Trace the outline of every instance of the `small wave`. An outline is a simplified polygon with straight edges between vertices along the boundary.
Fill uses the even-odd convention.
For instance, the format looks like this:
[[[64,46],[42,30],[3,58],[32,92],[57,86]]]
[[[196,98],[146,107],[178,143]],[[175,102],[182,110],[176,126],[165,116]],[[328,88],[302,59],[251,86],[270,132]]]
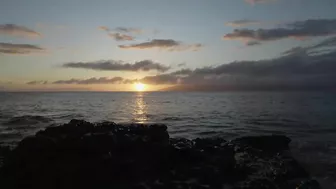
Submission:
[[[84,118],[85,116],[81,114],[63,114],[65,115],[55,116],[55,117],[59,119],[67,119],[76,118],[76,119],[80,118]]]
[[[10,118],[11,116],[8,114],[4,113],[0,113],[0,119]]]
[[[164,121],[182,121],[183,119],[184,118],[176,117],[168,117],[161,119]]]
[[[200,131],[202,132],[198,132],[197,134],[203,136],[208,136],[219,135],[223,133],[224,132],[216,131]]]
[[[17,132],[1,132],[0,135],[0,137],[2,141],[4,140],[11,139],[20,138],[22,137],[21,133]]]
[[[34,124],[45,123],[49,123],[53,121],[52,119],[46,117],[40,116],[24,115],[25,116],[20,116],[11,118],[10,120],[4,123],[4,125],[25,125]]]
[[[166,117],[161,120],[164,121],[180,121],[193,120],[194,122],[195,118],[191,117],[176,117],[172,116],[174,117]]]

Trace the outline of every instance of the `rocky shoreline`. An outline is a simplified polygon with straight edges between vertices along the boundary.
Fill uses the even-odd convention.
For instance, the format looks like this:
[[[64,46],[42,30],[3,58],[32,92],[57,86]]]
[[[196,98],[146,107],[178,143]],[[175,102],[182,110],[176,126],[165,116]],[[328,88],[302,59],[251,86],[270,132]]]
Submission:
[[[20,188],[29,189],[84,188],[118,188],[125,189],[129,188],[144,189],[161,188],[168,189],[201,188],[236,189],[320,189],[318,182],[312,179],[302,166],[292,157],[288,146],[291,140],[287,137],[279,135],[244,137],[229,141],[221,138],[210,138],[190,140],[182,138],[170,138],[165,125],[141,125],[137,124],[126,126],[119,125],[112,122],[91,123],[80,120],[73,120],[66,124],[55,127],[50,127],[22,140],[15,149],[11,150],[4,147],[0,148],[0,162],[2,166],[0,170],[0,182],[1,188],[15,189]]]

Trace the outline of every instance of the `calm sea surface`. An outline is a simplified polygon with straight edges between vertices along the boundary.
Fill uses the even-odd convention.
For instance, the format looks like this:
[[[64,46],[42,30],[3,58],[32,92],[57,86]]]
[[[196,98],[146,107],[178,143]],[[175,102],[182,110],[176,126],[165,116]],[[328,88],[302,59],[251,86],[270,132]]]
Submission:
[[[33,134],[37,131],[52,124],[64,123],[74,119],[84,119],[88,121],[113,121],[119,123],[163,123],[168,125],[170,136],[175,137],[186,137],[190,138],[219,136],[231,139],[239,136],[269,134],[285,134],[293,139],[292,150],[295,155],[324,186],[336,187],[336,93],[310,92],[239,92],[217,93],[189,93],[167,92],[135,93],[102,93],[98,92],[50,93],[32,93],[0,93],[0,142],[8,144],[14,144],[25,136]]]

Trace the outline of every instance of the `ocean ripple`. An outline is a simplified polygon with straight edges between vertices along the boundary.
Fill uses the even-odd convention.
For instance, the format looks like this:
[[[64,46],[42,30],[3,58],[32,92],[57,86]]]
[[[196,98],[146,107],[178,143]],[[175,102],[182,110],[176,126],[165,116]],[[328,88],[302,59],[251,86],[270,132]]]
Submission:
[[[45,123],[49,123],[53,121],[52,119],[42,116],[25,115],[23,116],[14,117],[5,122],[4,125],[27,125],[34,124]]]

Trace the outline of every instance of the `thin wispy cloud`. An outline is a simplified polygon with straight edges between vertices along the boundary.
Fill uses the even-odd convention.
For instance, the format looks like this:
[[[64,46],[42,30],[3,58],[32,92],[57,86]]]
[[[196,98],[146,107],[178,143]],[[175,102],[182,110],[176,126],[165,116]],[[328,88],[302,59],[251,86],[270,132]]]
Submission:
[[[25,84],[29,85],[44,85],[48,84],[48,81],[44,80],[33,80],[35,81],[30,81]]]
[[[163,64],[154,62],[151,60],[144,60],[133,63],[127,63],[123,61],[117,60],[119,61],[113,60],[105,60],[107,61],[86,62],[72,62],[63,64],[62,67],[69,68],[76,68],[87,69],[105,71],[134,71],[132,72],[141,71],[155,71],[164,72],[170,69],[170,67]]]
[[[179,67],[183,67],[187,65],[185,62],[183,62],[176,65]]]
[[[107,31],[107,32],[111,30],[107,27],[105,26],[101,26],[97,28],[101,29],[99,30]]]
[[[114,78],[102,77],[98,78],[92,77],[94,78],[84,79],[76,79],[62,80],[58,80],[51,83],[54,84],[77,84],[82,85],[99,84],[121,84],[123,82],[123,78],[121,77],[112,77]]]
[[[133,41],[135,38],[134,34],[135,35],[141,34],[144,31],[138,28],[124,27],[119,27],[112,29],[106,26],[100,26],[99,29],[105,31],[109,37],[111,37],[117,41]]]
[[[124,27],[118,27],[114,29],[116,31],[126,33],[130,33],[139,34],[143,33],[143,30],[138,28]]]
[[[2,24],[4,25],[0,25],[0,34],[5,35],[15,36],[24,37],[39,37],[43,36],[39,33],[33,30],[26,27],[13,24]]]
[[[119,45],[119,48],[124,49],[142,49],[140,50],[147,49],[152,49],[154,48],[162,50],[173,51],[196,51],[200,50],[203,46],[203,45],[199,43],[195,44],[185,44],[179,41],[178,41],[171,39],[153,39],[152,41],[146,42],[128,45]]]
[[[262,43],[258,41],[247,41],[246,44],[246,46],[252,46],[261,45]]]
[[[229,40],[255,41],[272,41],[289,38],[302,39],[311,37],[330,36],[336,34],[336,20],[320,19],[318,20],[312,20],[298,21],[291,23],[287,24],[285,28],[261,29],[256,30],[246,29],[236,29],[231,33],[224,35],[222,39]]]
[[[260,22],[255,20],[243,19],[242,20],[238,20],[225,23],[225,25],[233,27],[244,27],[249,25],[253,25],[260,24]]]
[[[110,33],[107,35],[113,38],[117,41],[133,41],[134,39],[134,37],[130,35],[118,33]]]
[[[0,54],[13,54],[20,55],[27,54],[38,53],[42,53],[46,51],[46,49],[40,47],[35,45],[27,44],[22,44],[4,43],[0,43]]]

